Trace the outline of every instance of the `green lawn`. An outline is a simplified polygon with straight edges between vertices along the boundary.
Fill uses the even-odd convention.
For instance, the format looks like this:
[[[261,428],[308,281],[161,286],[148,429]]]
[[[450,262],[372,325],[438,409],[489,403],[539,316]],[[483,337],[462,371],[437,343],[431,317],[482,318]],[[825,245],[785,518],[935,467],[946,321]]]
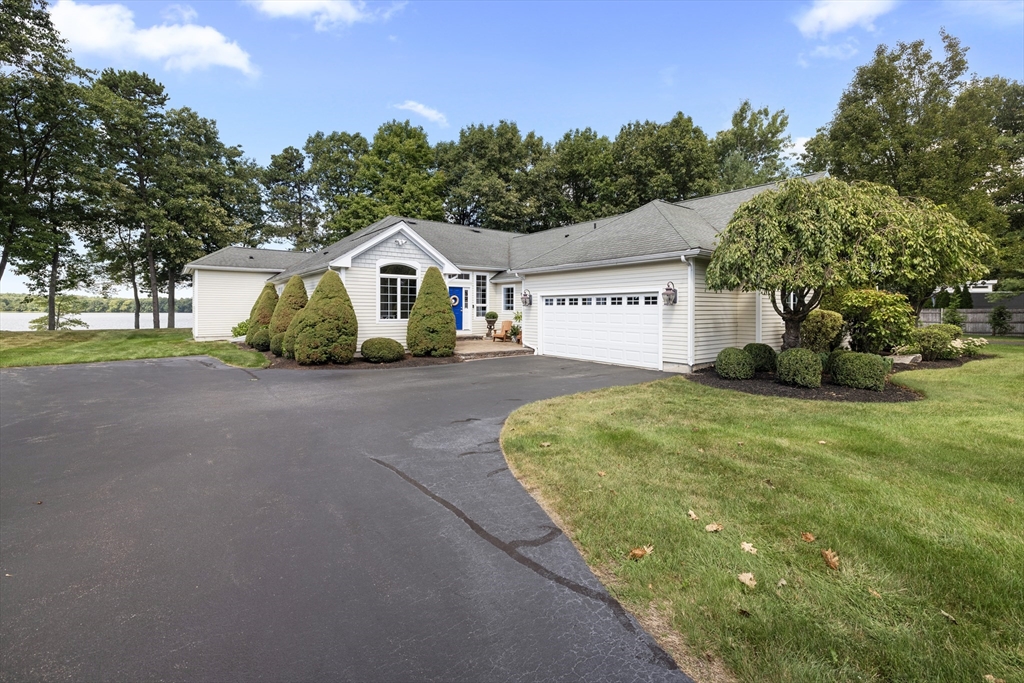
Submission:
[[[229,342],[193,342],[190,329],[169,329],[165,330],[117,330],[34,332],[0,332],[0,367],[30,366],[199,355],[208,355],[234,366],[253,368],[263,367],[268,363],[261,353],[242,350]]]
[[[895,380],[923,393],[926,400],[897,404],[852,404],[779,399],[714,389],[678,378],[560,398],[522,407],[509,418],[501,439],[515,473],[559,515],[588,562],[634,615],[656,614],[673,626],[690,654],[710,653],[744,681],[978,681],[988,674],[1007,681],[1024,681],[1024,347],[1000,344],[985,350],[999,355],[958,368],[898,374]],[[631,548],[651,544],[655,552],[637,562],[626,559]],[[821,553],[829,548],[839,555],[839,571],[829,570]],[[757,587],[747,588],[736,576],[752,571]],[[708,523],[722,524],[721,533],[705,532]],[[752,543],[756,556],[741,550],[742,542]],[[801,532],[814,534],[816,541],[803,542]]]

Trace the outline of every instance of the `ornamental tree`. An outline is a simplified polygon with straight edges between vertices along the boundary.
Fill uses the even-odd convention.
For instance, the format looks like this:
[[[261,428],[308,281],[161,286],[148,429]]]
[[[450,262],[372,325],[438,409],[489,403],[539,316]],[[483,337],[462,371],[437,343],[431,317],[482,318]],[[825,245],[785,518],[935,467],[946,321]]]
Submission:
[[[986,272],[980,261],[991,247],[986,237],[928,201],[903,198],[888,186],[864,182],[849,184],[829,177],[813,181],[794,179],[781,183],[777,190],[765,191],[740,206],[724,232],[707,271],[707,288],[718,291],[731,289],[768,292],[774,308],[784,322],[783,349],[800,346],[800,326],[808,313],[816,308],[826,288],[859,287],[886,287],[930,292],[947,281],[966,281]]]
[[[303,281],[300,276],[293,276],[286,285],[278,301],[269,325],[270,343],[270,350],[277,356],[283,355],[283,342],[285,333],[296,314],[306,306],[308,299]]]
[[[329,269],[321,278],[308,303],[301,313],[294,318],[288,330],[288,335],[294,333],[293,351],[295,360],[301,365],[316,365],[330,362],[344,364],[350,363],[355,353],[358,327],[355,313],[346,289],[337,272]]]
[[[278,300],[278,296],[274,284],[266,283],[251,312],[249,320],[249,326],[246,337],[247,344],[261,351],[269,350],[270,338],[268,329]]]
[[[436,267],[431,267],[426,272],[416,300],[410,313],[407,329],[407,345],[412,355],[441,357],[453,355],[456,341],[456,332],[455,319],[449,299],[447,286],[441,273]]]

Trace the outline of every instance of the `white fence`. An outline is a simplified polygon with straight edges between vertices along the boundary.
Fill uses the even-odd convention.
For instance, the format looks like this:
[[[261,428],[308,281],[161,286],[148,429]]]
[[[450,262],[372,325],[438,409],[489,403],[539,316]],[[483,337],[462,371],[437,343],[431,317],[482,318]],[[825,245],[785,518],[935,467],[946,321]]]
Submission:
[[[965,321],[962,326],[966,334],[992,335],[992,331],[989,322],[989,316],[992,309],[958,309]],[[1010,335],[1024,335],[1024,309],[1008,309],[1010,316]],[[943,309],[922,309],[919,319],[920,325],[925,326],[941,323]]]

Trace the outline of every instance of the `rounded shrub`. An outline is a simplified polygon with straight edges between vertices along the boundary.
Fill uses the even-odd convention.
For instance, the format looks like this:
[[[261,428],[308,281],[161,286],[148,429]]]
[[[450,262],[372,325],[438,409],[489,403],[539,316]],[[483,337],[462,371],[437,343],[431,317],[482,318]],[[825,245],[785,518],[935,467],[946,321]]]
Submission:
[[[851,337],[850,346],[853,351],[880,354],[890,351],[894,347],[905,344],[910,338],[914,328],[914,312],[906,296],[877,290],[855,290],[849,292],[843,297],[841,311]]]
[[[721,377],[727,379],[749,379],[754,377],[755,371],[755,361],[745,350],[733,347],[728,347],[719,352],[714,365],[716,373]]]
[[[838,348],[829,353],[827,359],[823,364],[824,371],[830,374],[833,374],[834,365],[837,358],[844,354],[851,353],[850,349]]]
[[[886,365],[881,356],[874,354],[852,352],[840,356],[836,359],[832,375],[834,383],[850,387],[880,391],[884,390],[887,372]]]
[[[246,336],[246,344],[260,351],[265,351],[269,350],[270,337],[269,333],[263,335],[263,331],[268,329],[278,298],[275,286],[271,283],[267,283],[252,310],[249,321],[249,325]]]
[[[945,325],[934,325],[926,327],[915,329],[913,333],[913,344],[920,352],[923,360],[930,361],[954,357],[951,351],[951,344],[955,337],[948,328],[953,326]]]
[[[776,352],[771,346],[761,343],[749,343],[743,347],[743,351],[745,352],[753,359],[755,367],[755,372],[775,372],[776,368]]]
[[[308,365],[331,363],[348,364],[355,354],[358,328],[355,313],[344,285],[335,270],[328,270],[322,277],[302,313],[294,318],[288,332],[294,328],[294,358],[299,364]]]
[[[269,347],[271,352],[278,356],[283,356],[283,348],[284,336],[295,315],[305,307],[308,301],[304,283],[299,276],[293,276],[286,285],[278,301],[269,325],[270,341]]]
[[[435,267],[427,269],[409,317],[406,342],[412,355],[442,357],[453,355],[456,341],[455,317],[448,296],[448,289],[440,270]]]
[[[952,340],[961,338],[963,331],[961,327],[957,325],[941,324],[931,325],[930,328],[942,330],[949,334]]]
[[[829,352],[838,345],[843,328],[844,322],[842,315],[834,311],[819,308],[810,312],[801,325],[800,332],[800,341],[801,347],[806,348],[816,353]]]
[[[398,361],[404,359],[405,355],[404,348],[401,343],[389,338],[381,337],[376,337],[365,340],[360,348],[360,352],[363,358],[368,361],[374,363],[389,363]]]
[[[791,348],[780,353],[777,358],[778,378],[785,384],[808,388],[818,388],[821,384],[822,366],[819,356],[810,350],[802,348]]]

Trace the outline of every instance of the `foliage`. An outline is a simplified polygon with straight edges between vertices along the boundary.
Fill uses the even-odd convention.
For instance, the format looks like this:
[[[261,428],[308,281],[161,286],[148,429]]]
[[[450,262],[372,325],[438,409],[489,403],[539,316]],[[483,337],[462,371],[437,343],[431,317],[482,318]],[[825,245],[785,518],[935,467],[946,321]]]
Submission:
[[[949,358],[953,356],[951,352],[950,345],[955,337],[949,331],[947,325],[934,325],[926,327],[915,329],[912,337],[913,345],[921,355],[923,360],[930,361]]]
[[[231,330],[231,337],[246,337],[249,327],[249,321],[250,320],[246,319],[233,326]]]
[[[485,319],[489,321],[497,320],[499,316],[497,312],[493,311],[487,311],[485,314]]]
[[[839,345],[844,325],[844,321],[842,315],[834,311],[819,308],[811,311],[801,325],[800,331],[801,339],[801,346],[817,353],[827,353]]]
[[[978,355],[983,347],[988,345],[988,340],[981,338],[962,338],[954,339],[950,344],[951,350],[958,356],[974,357]]]
[[[295,360],[301,365],[313,365],[329,363],[348,364],[355,354],[358,329],[356,316],[346,289],[336,271],[328,270],[321,278],[309,301],[299,314],[294,317],[287,332],[294,336],[293,353]],[[287,350],[287,337],[283,344]]]
[[[791,137],[785,133],[788,123],[788,116],[783,109],[773,113],[766,107],[754,110],[749,100],[744,100],[732,116],[731,128],[718,133],[712,142],[712,146],[719,170],[718,191],[728,191],[780,180],[789,175],[785,159],[785,150],[791,143]]]
[[[952,324],[938,324],[930,326],[930,327],[943,330],[950,335],[952,339],[956,339],[961,338],[963,331],[960,325]]]
[[[789,681],[984,681],[986,674],[1009,681],[1019,677],[1019,615],[1024,612],[1024,593],[1017,589],[1024,560],[1020,483],[1024,414],[1024,346],[989,346],[1000,356],[949,370],[900,373],[892,379],[924,394],[925,400],[895,404],[791,400],[715,389],[678,378],[563,397],[524,406],[509,416],[500,439],[516,477],[560,515],[589,565],[613,578],[615,597],[632,613],[650,613],[652,604],[674,606],[661,626],[668,642],[694,643],[746,683]],[[656,551],[639,563],[625,559],[630,548],[651,543]],[[841,558],[840,571],[827,570],[820,552],[831,547]],[[735,580],[740,572],[754,572],[758,586],[751,591]],[[755,557],[741,551],[741,541],[760,549]],[[703,525],[714,522],[725,527],[713,535]],[[801,541],[801,531],[817,538]]]
[[[777,357],[778,379],[785,384],[808,388],[818,388],[821,384],[822,367],[821,361],[817,354],[807,349],[801,348],[793,348],[782,351]]]
[[[831,375],[834,373],[835,364],[839,357],[852,352],[848,349],[844,348],[838,348],[831,351],[828,355],[827,361],[823,365],[824,371]]]
[[[777,355],[775,351],[771,346],[761,343],[749,343],[743,347],[743,351],[747,353],[754,361],[755,372],[775,372],[776,368],[776,359]]]
[[[389,363],[403,360],[405,356],[405,350],[401,343],[389,338],[381,337],[376,337],[365,340],[360,348],[360,352],[363,358],[369,362],[374,363]]]
[[[714,367],[717,374],[721,377],[727,379],[749,379],[755,376],[755,362],[751,355],[742,349],[734,347],[726,347],[717,355]]]
[[[1005,305],[998,305],[992,309],[989,315],[988,321],[991,327],[993,335],[1001,336],[1010,334],[1012,329],[1011,320],[1011,314]]]
[[[520,339],[521,333],[521,326],[517,324],[513,324],[509,329],[510,335],[516,340]]]
[[[415,356],[431,356],[440,357],[453,355],[456,341],[455,317],[448,299],[448,290],[440,270],[432,266],[425,274],[409,317],[406,340],[410,352]]]
[[[90,326],[77,316],[82,312],[84,307],[78,298],[66,295],[58,295],[55,299],[54,315],[52,322],[49,316],[43,316],[29,321],[30,329],[34,331],[53,330],[66,330],[78,327],[86,328]]]
[[[281,153],[272,155],[270,163],[265,170],[262,178],[266,194],[267,219],[274,227],[275,236],[290,241],[298,251],[321,246],[325,241],[320,232],[321,216],[314,192],[316,187],[310,174],[306,168],[306,158],[302,151],[289,145]]]
[[[286,332],[295,315],[305,307],[308,301],[305,286],[300,276],[293,276],[287,283],[277,303],[269,325],[270,343],[269,349],[277,356],[283,356],[283,340]]]
[[[947,289],[943,289],[935,295],[934,302],[934,308],[944,309],[950,307],[951,303],[951,294]]]
[[[850,337],[850,346],[853,351],[880,354],[885,353],[909,340],[914,327],[914,312],[904,295],[866,289],[850,291],[844,298],[841,307],[841,313]]]
[[[64,294],[64,297],[75,300],[82,307],[80,311],[84,313],[101,312],[129,312],[133,310],[134,303],[132,299]],[[18,312],[47,310],[47,297],[30,294],[10,293],[12,294],[0,294],[0,312]],[[192,312],[192,298],[175,299],[175,311],[188,313]],[[167,312],[169,300],[165,297],[161,297],[159,301],[161,312]],[[141,306],[143,312],[151,311],[151,301],[142,301]]]
[[[270,339],[269,326],[278,301],[278,297],[275,286],[268,281],[265,285],[250,314],[249,325],[246,335],[246,344],[260,351],[269,351]]]
[[[955,306],[951,305],[943,311],[942,318],[944,324],[961,327],[965,321],[965,317]]]
[[[837,357],[831,374],[834,382],[839,385],[878,391],[884,390],[887,373],[886,366],[881,356],[875,354],[851,352]]]

